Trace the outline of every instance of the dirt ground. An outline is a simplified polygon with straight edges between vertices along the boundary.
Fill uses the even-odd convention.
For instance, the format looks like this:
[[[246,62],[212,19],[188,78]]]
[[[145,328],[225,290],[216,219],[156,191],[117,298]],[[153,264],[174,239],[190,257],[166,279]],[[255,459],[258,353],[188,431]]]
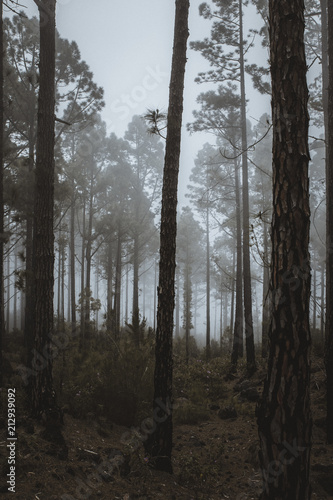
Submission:
[[[173,475],[152,470],[147,462],[139,430],[127,428],[90,415],[80,421],[65,413],[63,433],[67,449],[54,445],[43,438],[43,427],[24,415],[17,414],[16,469],[16,480],[15,493],[8,492],[6,477],[8,470],[8,451],[6,438],[7,422],[2,408],[0,423],[0,441],[1,473],[0,495],[3,499],[38,500],[108,499],[135,500],[177,499],[196,500],[245,500],[258,499],[261,489],[261,479],[258,460],[258,437],[255,416],[255,401],[244,400],[241,390],[233,390],[240,381],[239,377],[225,383],[226,396],[207,409],[207,419],[195,425],[182,425],[176,422],[174,426]],[[313,500],[333,500],[333,446],[325,445],[325,375],[322,359],[316,359],[312,364],[312,379],[311,384],[313,419],[312,476]],[[219,415],[227,402],[233,402],[238,416],[222,420]],[[263,372],[256,374],[251,384],[260,392],[262,388]],[[179,406],[184,403],[180,399]]]

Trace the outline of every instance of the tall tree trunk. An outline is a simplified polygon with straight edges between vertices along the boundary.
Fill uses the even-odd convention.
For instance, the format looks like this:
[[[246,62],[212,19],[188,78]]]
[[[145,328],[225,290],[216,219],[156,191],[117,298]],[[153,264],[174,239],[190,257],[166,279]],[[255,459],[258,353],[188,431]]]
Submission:
[[[230,331],[231,333],[234,323],[235,301],[235,283],[236,281],[234,277],[235,277],[236,273],[236,248],[234,245],[233,253],[232,272],[231,293],[231,304],[230,321],[229,326],[230,324]]]
[[[325,137],[327,140],[328,134],[328,95],[329,77],[328,44],[328,27],[327,4],[327,0],[320,0],[321,12],[321,23],[322,45],[322,59],[321,63],[322,67],[322,98],[323,102],[324,124]],[[326,143],[326,169],[327,167],[327,141]]]
[[[139,305],[139,235],[136,230],[134,237],[134,243],[133,266],[133,295],[132,318],[132,324],[134,332],[136,345],[139,346],[141,341],[140,336],[140,328]]]
[[[75,189],[74,178],[73,176],[72,185],[72,193],[70,215],[70,291],[71,313],[71,326],[72,336],[74,337],[76,333],[76,284],[75,261]]]
[[[311,285],[309,255],[309,232],[310,220],[308,166],[309,162],[308,139],[308,127],[309,119],[307,110],[308,94],[306,79],[307,72],[304,45],[304,0],[269,0],[270,35],[270,51],[272,91],[273,155],[273,211],[272,234],[272,271],[271,275],[272,307],[270,330],[270,345],[267,378],[265,382],[262,400],[257,408],[260,444],[260,461],[263,477],[263,491],[260,500],[309,500],[311,493],[309,481],[311,436],[309,348],[310,344],[309,309]]]
[[[325,359],[327,379],[327,440],[329,444],[333,443],[333,308],[332,304],[333,298],[333,64],[329,64],[329,71],[328,102],[328,127],[327,144],[328,158],[326,174],[326,271],[326,327],[325,332],[326,340]],[[328,51],[331,62],[333,59],[333,9],[332,2],[328,1]]]
[[[29,121],[28,143],[29,145],[29,155],[28,168],[32,185],[30,187],[30,201],[26,206],[26,276],[25,299],[24,339],[27,352],[27,367],[32,368],[34,336],[33,328],[34,288],[33,259],[33,231],[34,219],[35,179],[31,176],[34,169],[35,161],[36,131],[36,99],[34,85],[32,81],[30,88]],[[34,52],[31,71],[35,73],[35,54]]]
[[[57,291],[57,329],[59,332],[60,326],[60,318],[61,314],[60,312],[61,308],[60,303],[61,305],[61,242],[61,231],[59,226],[59,231],[58,236],[59,240],[58,241],[58,270]]]
[[[153,325],[154,333],[156,330],[156,315],[157,295],[157,264],[154,260],[154,290],[153,311]],[[177,294],[178,300],[177,298],[178,310],[178,330],[177,329],[177,325],[176,328],[176,336],[178,331],[178,337],[179,335],[179,292],[178,294],[179,286],[179,275],[177,272],[177,280],[178,278],[177,287]]]
[[[61,256],[61,264],[62,262],[61,269],[61,332],[64,332],[65,314],[65,262],[66,258],[65,251],[65,240],[62,241]]]
[[[223,333],[223,280],[221,275],[220,294],[220,352],[222,356],[222,351]]]
[[[34,357],[33,361],[36,371],[35,375],[32,379],[32,407],[36,416],[43,413],[46,418],[50,417],[50,409],[54,410],[56,407],[52,376],[52,342],[54,314],[53,309],[54,285],[54,232],[53,228],[54,218],[54,144],[55,86],[55,0],[36,1],[40,15],[40,48],[38,113],[37,136],[36,169],[36,194],[35,199],[33,248],[34,252],[34,318]],[[54,413],[52,417],[56,419]]]
[[[184,278],[184,324],[183,326],[185,330],[185,351],[186,355],[185,358],[186,364],[188,364],[189,358],[189,341],[191,325],[191,306],[192,298],[191,279],[190,275],[191,271],[189,249],[189,243],[188,236],[187,234],[186,247],[186,256]]]
[[[231,359],[233,369],[237,367],[238,358],[243,355],[243,293],[242,278],[243,280],[242,271],[242,232],[240,198],[239,168],[236,161],[235,163],[235,185],[236,207],[237,254],[236,290],[236,300],[235,319],[233,339],[233,345]]]
[[[313,326],[313,335],[316,336],[316,326],[317,306],[317,295],[316,291],[317,287],[317,276],[316,267],[315,256],[315,252],[313,252],[313,257],[312,255],[313,262],[312,266],[313,270],[313,322],[312,320]]]
[[[34,181],[31,192],[32,197],[31,204],[27,206],[26,233],[26,275],[25,298],[25,310],[24,333],[25,344],[27,351],[27,364],[29,368],[31,368],[34,337],[32,328],[33,324],[33,315],[34,299],[33,295],[34,291],[33,266],[33,209],[30,207],[34,205],[35,190]],[[35,144],[34,131],[35,109],[33,109],[33,113],[32,122],[29,128],[29,163],[28,165],[29,173],[33,172],[35,160]]]
[[[208,189],[207,192],[207,196],[206,219],[206,360],[209,360],[211,356],[210,343],[210,283],[210,245],[209,222],[209,216],[208,193]]]
[[[13,322],[13,326],[15,332],[17,329],[17,302],[18,290],[14,288],[14,309],[13,313],[14,315]],[[14,267],[15,271],[16,271],[18,267],[17,248],[17,243],[16,243],[14,251],[15,252],[14,261]]]
[[[87,240],[86,249],[86,274],[85,297],[84,317],[85,327],[85,333],[88,337],[90,334],[90,300],[92,292],[91,289],[91,277],[92,255],[92,242],[93,220],[93,183],[94,179],[93,170],[93,166],[91,163],[90,186],[89,203],[88,226],[88,231],[86,235],[86,242]]]
[[[171,76],[169,91],[169,102],[166,145],[163,181],[160,238],[160,253],[158,299],[156,342],[155,352],[154,395],[153,405],[155,430],[149,437],[146,443],[146,447],[151,456],[152,463],[156,468],[172,473],[171,453],[172,449],[172,385],[173,363],[172,348],[173,326],[173,318],[175,302],[175,284],[177,216],[177,196],[183,103],[183,94],[186,58],[186,48],[188,33],[189,0],[176,0],[176,8],[174,32],[174,41]]]
[[[80,341],[82,347],[85,337],[85,260],[86,238],[86,208],[85,197],[83,197],[82,221],[82,236],[81,259],[81,293],[80,316],[80,329],[81,337]]]
[[[3,365],[2,360],[2,354],[4,333],[5,329],[4,324],[4,298],[3,279],[4,271],[3,267],[4,263],[4,194],[3,190],[4,178],[4,116],[3,112],[4,96],[4,55],[3,32],[3,0],[0,0],[0,384],[2,387],[3,376],[2,369]]]
[[[11,270],[10,261],[10,248],[8,248],[6,259],[7,269],[7,273],[6,271],[7,277],[7,284],[6,289],[7,287],[6,296],[6,325],[5,330],[7,334],[8,335],[10,331],[10,318],[11,296],[11,289],[10,268]],[[10,216],[8,216],[8,228],[10,231]]]
[[[250,236],[249,207],[248,165],[247,156],[247,136],[246,113],[245,75],[243,39],[243,23],[242,0],[239,0],[239,16],[240,28],[239,32],[240,38],[240,66],[241,88],[241,117],[242,139],[242,162],[243,184],[243,266],[244,288],[244,308],[245,332],[247,367],[248,375],[252,375],[256,369],[255,356],[253,327],[252,306],[252,293],[251,280],[250,257]]]
[[[98,300],[99,298],[99,269],[100,265],[99,258],[97,258],[96,266],[95,279],[95,299]],[[97,309],[95,313],[95,327],[97,332],[98,332],[99,326],[99,310]]]
[[[120,329],[120,315],[121,293],[121,283],[122,261],[122,251],[121,230],[119,226],[118,231],[117,253],[116,268],[115,284],[114,305],[113,311],[114,317],[114,334],[116,339],[119,339]]]
[[[264,249],[263,253],[264,257],[263,282],[263,294],[262,317],[262,357],[267,359],[268,351],[268,345],[269,337],[268,339],[269,325],[270,308],[269,291],[269,284],[268,247],[268,234],[267,225],[268,224],[264,223]]]
[[[326,264],[322,263],[321,268],[321,311],[320,316],[321,314],[321,322],[320,326],[321,332],[321,337],[322,345],[326,344],[325,343],[324,341],[325,317],[325,265]]]
[[[175,322],[175,337],[179,339],[180,333],[180,273],[179,268],[176,268],[176,301]]]
[[[127,263],[126,268],[126,287],[125,294],[126,292],[125,301],[125,323],[128,323],[129,313],[128,315],[129,307],[129,266]],[[154,320],[155,322],[155,319]],[[155,326],[155,323],[154,324]]]

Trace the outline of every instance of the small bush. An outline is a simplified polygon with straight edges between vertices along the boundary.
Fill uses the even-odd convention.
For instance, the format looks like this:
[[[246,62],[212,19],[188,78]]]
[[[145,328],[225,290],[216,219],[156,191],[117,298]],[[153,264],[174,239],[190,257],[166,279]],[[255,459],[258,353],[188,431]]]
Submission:
[[[153,393],[154,351],[152,337],[144,339],[139,349],[125,334],[117,344],[106,337],[98,336],[90,345],[89,349],[80,350],[78,339],[72,341],[70,346],[56,357],[54,364],[54,375],[55,387],[59,389],[59,401],[74,417],[83,418],[89,413],[100,414],[121,425],[133,425],[146,416],[152,405]]]

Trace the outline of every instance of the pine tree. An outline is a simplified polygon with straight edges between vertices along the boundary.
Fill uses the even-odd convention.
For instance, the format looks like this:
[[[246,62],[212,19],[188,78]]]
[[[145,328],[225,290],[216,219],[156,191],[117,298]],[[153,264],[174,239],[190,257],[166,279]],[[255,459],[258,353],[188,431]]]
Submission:
[[[153,407],[154,411],[154,423],[155,429],[146,442],[146,448],[152,458],[152,463],[156,468],[172,473],[172,464],[171,460],[173,427],[172,422],[172,379],[173,361],[172,350],[173,322],[175,299],[175,262],[177,223],[177,195],[183,104],[183,94],[186,59],[186,49],[188,34],[189,0],[176,0],[176,7],[174,31],[174,41],[169,96],[169,107],[168,111],[166,147],[163,180],[160,237],[160,253],[156,339]]]
[[[333,295],[333,64],[329,64],[328,110],[328,131],[327,144],[328,158],[326,176],[327,174],[326,183],[326,340],[325,359],[327,378],[327,440],[329,444],[333,443],[333,309],[332,305]],[[333,12],[332,3],[328,1],[328,48],[330,60],[333,60]]]
[[[310,289],[309,234],[310,217],[308,167],[309,162],[308,135],[309,116],[307,110],[308,93],[306,79],[307,70],[304,46],[304,0],[269,0],[272,96],[273,146],[273,211],[272,234],[272,266],[271,279],[272,309],[270,329],[270,345],[267,378],[265,382],[262,400],[257,408],[257,414],[261,449],[259,453],[264,485],[261,500],[309,500],[311,494],[309,480],[310,465],[311,423],[309,392],[310,375],[309,356],[310,341],[309,312]]]
[[[44,414],[46,418],[50,417],[50,410],[56,420],[54,415],[57,411],[52,376],[52,344],[54,315],[53,311],[54,259],[54,166],[55,82],[55,0],[36,1],[40,14],[40,60],[39,67],[40,81],[38,103],[37,143],[36,166],[36,186],[34,232],[33,246],[34,250],[34,260],[33,264],[34,276],[34,308],[33,315],[34,349],[33,362],[36,372],[32,379],[32,403],[33,411],[36,416]],[[58,414],[58,424],[60,419]]]
[[[251,268],[250,261],[250,234],[248,168],[246,104],[245,81],[245,52],[248,48],[248,43],[244,40],[243,27],[243,5],[242,0],[212,0],[216,9],[212,10],[206,2],[199,7],[201,15],[208,19],[214,20],[212,27],[210,39],[205,39],[201,42],[192,42],[191,47],[200,52],[209,62],[214,69],[200,74],[196,80],[201,83],[208,82],[222,83],[225,88],[234,89],[235,82],[239,82],[240,109],[242,174],[243,232],[243,242],[242,246],[243,252],[244,308],[247,366],[248,375],[251,376],[256,370],[253,327],[252,306]],[[225,52],[225,45],[232,47],[232,52]]]
[[[2,355],[4,331],[4,322],[3,281],[3,270],[4,248],[4,192],[3,188],[4,178],[4,117],[3,109],[4,99],[4,55],[3,32],[3,0],[1,0],[0,3],[0,385],[2,386],[3,373],[2,372]]]

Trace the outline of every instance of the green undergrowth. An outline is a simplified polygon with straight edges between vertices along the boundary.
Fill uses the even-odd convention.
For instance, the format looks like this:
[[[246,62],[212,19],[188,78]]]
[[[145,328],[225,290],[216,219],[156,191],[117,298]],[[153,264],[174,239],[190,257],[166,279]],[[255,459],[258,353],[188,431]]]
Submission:
[[[125,334],[121,341],[116,342],[101,335],[94,342],[90,342],[89,346],[82,349],[77,341],[72,343],[67,350],[56,358],[54,364],[54,378],[55,386],[58,390],[58,398],[61,405],[71,414],[77,418],[104,416],[113,422],[125,425],[133,425],[139,422],[141,417],[152,400],[153,390],[154,349],[152,339],[145,338],[138,348]]]

